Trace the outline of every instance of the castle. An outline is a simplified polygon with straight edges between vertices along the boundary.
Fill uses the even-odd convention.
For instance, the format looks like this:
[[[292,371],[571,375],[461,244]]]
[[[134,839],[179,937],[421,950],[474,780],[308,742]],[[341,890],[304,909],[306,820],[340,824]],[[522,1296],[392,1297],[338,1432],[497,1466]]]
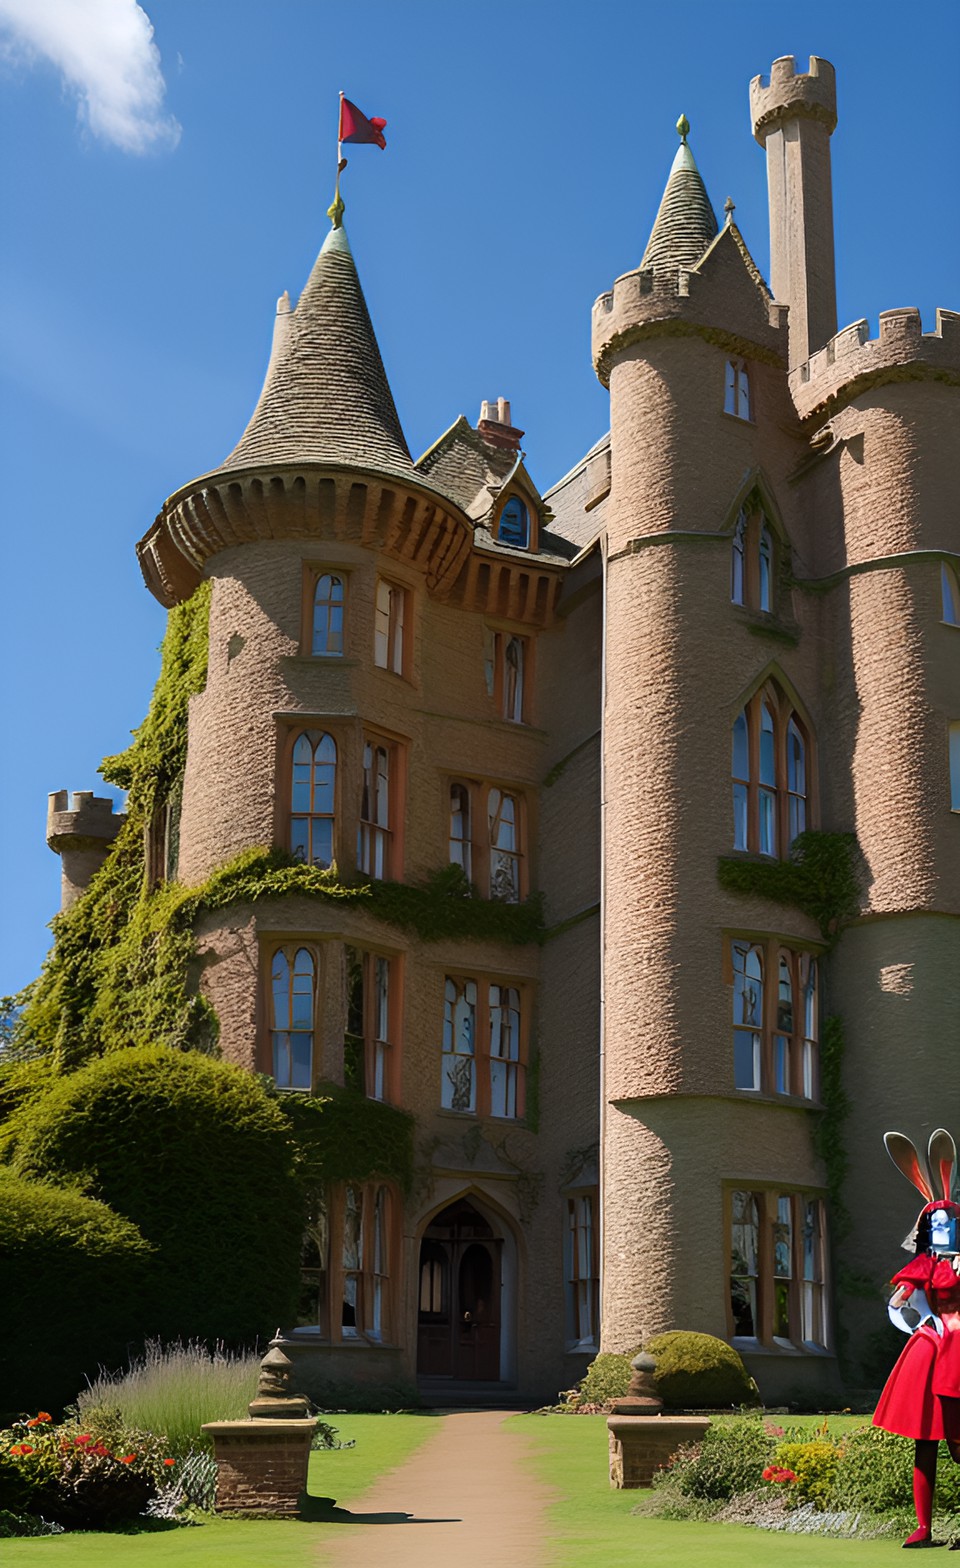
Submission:
[[[344,228],[332,227],[296,307],[281,298],[266,381],[247,430],[224,463],[171,495],[138,547],[147,586],[168,607],[212,582],[207,687],[191,699],[186,771],[150,828],[152,874],[196,886],[242,850],[268,844],[359,881],[420,883],[453,866],[504,919],[423,938],[370,909],[297,894],[204,913],[197,925],[204,993],[218,1014],[222,1054],[294,1094],[331,1081],[406,1110],[416,1119],[418,1178],[409,1196],[388,1180],[336,1183],[318,1202],[305,1243],[301,1321],[285,1326],[303,1375],[380,1383],[417,1377],[427,1398],[504,1390],[547,1395],[574,1382],[598,1347],[626,1351],[665,1328],[697,1328],[734,1342],[767,1398],[835,1390],[840,1331],[852,1358],[884,1320],[879,1288],[914,1214],[879,1140],[891,1123],[916,1136],[958,1116],[955,1052],[960,1009],[960,526],[957,509],[960,316],[942,310],[932,333],[909,308],[837,331],[830,156],[837,106],[832,65],[783,58],[749,88],[754,133],[767,155],[771,240],[769,288],[728,210],[719,224],[680,121],[681,140],[643,258],[593,305],[593,364],[610,394],[610,432],[543,496],[530,481],[508,402],[483,402],[476,427],[461,416],[419,460],[410,459]],[[49,841],[63,858],[65,902],[85,886],[117,830],[107,802],[52,796]],[[545,913],[535,941],[507,915],[538,893]]]

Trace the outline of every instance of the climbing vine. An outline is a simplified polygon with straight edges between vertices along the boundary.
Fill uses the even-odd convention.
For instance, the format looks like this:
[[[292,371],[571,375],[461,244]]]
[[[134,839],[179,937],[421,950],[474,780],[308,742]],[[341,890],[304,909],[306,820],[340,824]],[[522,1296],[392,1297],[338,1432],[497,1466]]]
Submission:
[[[320,1191],[327,1185],[346,1181],[359,1182],[375,1179],[395,1182],[405,1194],[410,1191],[413,1181],[414,1159],[414,1118],[409,1114],[382,1102],[370,1100],[357,1091],[329,1083],[321,1084],[315,1096],[281,1094],[272,1089],[272,1081],[266,1080],[290,1125],[299,1179],[307,1191]]]
[[[716,874],[721,887],[739,894],[760,896],[775,902],[796,907],[815,920],[825,940],[833,945],[846,924],[855,917],[859,909],[861,880],[859,844],[853,833],[829,833],[809,830],[796,837],[787,860],[755,860],[736,857],[720,857]]]

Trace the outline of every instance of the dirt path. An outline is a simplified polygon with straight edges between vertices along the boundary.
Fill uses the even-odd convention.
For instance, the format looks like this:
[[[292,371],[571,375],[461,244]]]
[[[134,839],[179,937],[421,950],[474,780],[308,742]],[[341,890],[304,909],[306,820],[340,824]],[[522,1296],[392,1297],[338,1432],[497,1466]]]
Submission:
[[[338,1529],[326,1531],[318,1562],[326,1568],[429,1568],[442,1564],[455,1568],[543,1568],[544,1512],[551,1496],[523,1463],[533,1444],[522,1432],[502,1428],[508,1413],[498,1412],[456,1412],[437,1419],[437,1429],[407,1462],[385,1477],[348,1509],[332,1509],[328,1521]]]

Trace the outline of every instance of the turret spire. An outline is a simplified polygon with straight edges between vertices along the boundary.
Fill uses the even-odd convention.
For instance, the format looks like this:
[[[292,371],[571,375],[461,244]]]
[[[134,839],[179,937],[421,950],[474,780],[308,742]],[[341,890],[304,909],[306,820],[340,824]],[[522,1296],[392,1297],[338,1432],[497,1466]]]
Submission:
[[[661,271],[694,265],[705,252],[718,231],[718,223],[696,163],[687,142],[690,126],[685,115],[681,115],[676,127],[681,139],[640,267]]]
[[[343,210],[330,213],[335,226],[329,231],[296,308],[287,315],[284,331],[277,339],[259,401],[244,435],[221,467],[228,469],[283,463],[311,462],[353,466],[406,478],[416,477],[398,416],[345,230],[337,221]]]

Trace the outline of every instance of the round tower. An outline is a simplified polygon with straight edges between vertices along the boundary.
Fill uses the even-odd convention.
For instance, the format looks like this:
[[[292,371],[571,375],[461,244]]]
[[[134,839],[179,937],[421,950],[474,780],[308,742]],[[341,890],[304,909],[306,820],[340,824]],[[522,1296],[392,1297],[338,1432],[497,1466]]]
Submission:
[[[730,789],[731,730],[739,710],[774,665],[791,691],[816,696],[811,650],[799,633],[794,597],[783,587],[775,607],[731,602],[731,552],[740,514],[761,507],[776,523],[778,560],[784,565],[791,543],[806,548],[785,479],[799,455],[786,383],[786,312],[770,295],[731,217],[719,228],[680,119],[681,142],[640,268],[621,277],[593,308],[593,348],[597,373],[610,390],[612,465],[607,513],[604,750],[604,838],[603,1339],[607,1349],[630,1350],[656,1330],[697,1327],[725,1337],[734,1331],[730,1310],[730,1207],[733,1190],[816,1191],[822,1180],[800,1094],[776,1095],[765,1076],[752,1094],[737,1091],[732,1030],[732,932],[783,933],[807,951],[818,933],[800,913],[775,912],[762,898],[733,898],[718,886],[715,867],[734,846]],[[698,1269],[678,1272],[676,1238],[697,1236]]]

